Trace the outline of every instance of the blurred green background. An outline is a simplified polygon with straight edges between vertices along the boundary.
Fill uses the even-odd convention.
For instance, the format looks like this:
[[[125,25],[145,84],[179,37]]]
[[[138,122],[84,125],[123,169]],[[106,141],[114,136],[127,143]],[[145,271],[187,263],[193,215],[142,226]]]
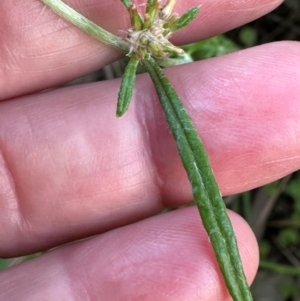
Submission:
[[[228,207],[242,215],[250,224],[259,242],[261,257],[260,269],[252,288],[255,301],[300,301],[300,171],[273,183],[245,193],[226,197],[225,201]],[[183,47],[193,60],[204,59],[221,55],[241,49],[275,41],[286,40],[300,40],[300,0],[287,0],[274,11],[263,17],[242,27],[229,32],[224,35],[219,36]],[[92,81],[108,79],[121,76],[125,64],[121,61],[67,84],[70,85]],[[0,270],[12,266],[40,255],[39,253],[24,257],[11,259],[0,259]]]

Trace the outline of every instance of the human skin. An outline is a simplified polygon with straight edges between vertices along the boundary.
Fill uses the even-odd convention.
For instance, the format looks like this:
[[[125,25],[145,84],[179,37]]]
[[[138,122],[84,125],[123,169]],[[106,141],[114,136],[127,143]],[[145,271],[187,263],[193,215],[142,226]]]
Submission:
[[[17,5],[12,0],[1,0],[0,5],[0,163],[0,257],[13,257],[57,247],[56,249],[34,260],[4,271],[0,275],[0,299],[9,301],[62,300],[147,300],[184,300],[221,301],[230,300],[216,263],[212,249],[196,209],[192,207],[157,215],[163,208],[183,205],[192,200],[191,189],[163,115],[152,83],[148,75],[138,75],[130,110],[121,119],[115,118],[116,102],[120,79],[58,89],[53,87],[102,67],[122,55],[89,37],[54,14],[38,0],[21,0]],[[166,73],[189,111],[207,150],[222,195],[237,193],[268,183],[300,168],[300,62],[299,58],[300,46],[298,42],[280,42],[253,48],[221,57],[167,69]],[[212,36],[246,23],[267,13],[279,5],[282,1],[247,1],[202,0],[201,13],[191,25],[174,36],[174,44],[181,44]],[[85,0],[69,0],[68,4],[105,28],[115,33],[128,27],[124,6],[117,1]],[[241,217],[229,211],[247,277],[251,284],[257,270],[258,260],[257,242],[251,230]],[[180,13],[199,1],[179,1],[175,9]],[[59,247],[65,243],[92,236],[90,239]]]

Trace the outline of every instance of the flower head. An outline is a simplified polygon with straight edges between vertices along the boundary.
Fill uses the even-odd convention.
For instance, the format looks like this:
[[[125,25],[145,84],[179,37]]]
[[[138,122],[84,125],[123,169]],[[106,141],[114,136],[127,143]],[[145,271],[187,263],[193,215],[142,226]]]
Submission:
[[[130,51],[128,55],[130,56],[134,53],[141,60],[151,56],[162,58],[168,57],[170,53],[182,54],[185,52],[180,48],[175,46],[168,40],[174,31],[176,31],[188,25],[196,16],[199,10],[199,7],[192,8],[180,17],[176,14],[173,14],[173,10],[177,0],[168,0],[166,3],[162,4],[160,0],[148,0],[145,13],[143,17],[141,15],[138,11],[136,6],[129,1],[121,1],[124,3],[129,13],[131,22],[131,28],[128,30],[127,41],[130,45]]]

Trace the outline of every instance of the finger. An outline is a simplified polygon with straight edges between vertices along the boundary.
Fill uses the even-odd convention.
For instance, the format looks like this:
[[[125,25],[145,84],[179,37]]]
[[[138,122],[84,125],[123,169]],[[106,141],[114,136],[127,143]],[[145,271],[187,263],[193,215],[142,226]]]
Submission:
[[[150,218],[141,222],[112,231],[87,241],[60,248],[39,258],[3,272],[0,276],[0,292],[1,300],[11,301],[16,300],[57,300],[57,295],[62,300],[124,300],[179,300],[225,301],[230,299],[221,276],[209,241],[201,223],[196,208],[186,208]],[[237,214],[229,213],[236,233],[239,248],[247,279],[251,283],[257,270],[258,262],[258,250],[255,238],[248,225]]]
[[[116,80],[62,89],[3,103],[0,108],[1,184],[0,225],[1,254],[7,256],[36,251],[123,225],[157,213],[164,207],[182,205],[192,199],[190,185],[179,158],[174,141],[168,129],[148,75],[138,76],[131,107],[125,116],[119,119],[115,118],[116,102],[120,81]],[[299,122],[300,118],[300,78],[299,43],[287,42],[266,45],[226,56],[165,70],[191,115],[207,150],[214,172],[223,195],[241,192],[275,180],[299,168],[300,156]]]
[[[39,0],[24,0],[16,4],[9,0],[1,0],[0,5],[0,37],[0,79],[0,100],[35,91],[42,90],[78,77],[87,73],[98,69],[119,57],[120,53],[96,41],[57,16]],[[275,0],[256,1],[252,0],[242,1],[226,1],[222,0],[216,1],[203,0],[200,16],[185,30],[180,31],[175,38],[176,43],[186,43],[220,33],[250,21],[270,11],[283,1]],[[127,14],[124,7],[120,1],[79,1],[69,0],[69,4],[83,14],[106,29],[118,34],[129,26]],[[191,1],[180,1],[176,8],[180,13],[193,5],[200,5],[197,0]]]

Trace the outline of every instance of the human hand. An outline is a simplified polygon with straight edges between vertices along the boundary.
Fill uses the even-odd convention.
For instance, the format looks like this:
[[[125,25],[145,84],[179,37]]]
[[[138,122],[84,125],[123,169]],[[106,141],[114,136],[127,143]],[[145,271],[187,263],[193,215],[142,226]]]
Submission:
[[[60,247],[36,259],[0,273],[0,299],[7,300],[199,300],[229,300],[208,239],[195,208],[180,209],[163,215],[154,215],[166,207],[183,205],[192,199],[190,187],[162,113],[149,77],[145,75],[138,76],[131,108],[121,120],[114,117],[120,80],[116,80],[60,89],[56,89],[33,95],[26,94],[49,88],[101,67],[117,58],[120,54],[92,39],[55,15],[37,0],[24,0],[17,5],[9,0],[2,0],[0,4],[1,24],[0,89],[1,107],[0,126],[1,140],[0,256],[18,256],[46,249],[96,234],[101,234],[91,239]],[[299,43],[285,42],[266,45],[222,57],[165,70],[192,116],[206,147],[219,185],[224,195],[240,192],[269,182],[300,168],[299,120],[300,112],[298,83],[300,78]],[[277,6],[281,1],[212,1],[203,0],[200,16],[187,28],[174,36],[175,43],[186,43],[223,32],[260,16]],[[74,1],[68,3],[107,29],[115,32],[124,27],[127,16],[121,3],[89,0],[76,7]],[[258,260],[257,246],[252,232],[243,220],[234,213],[229,213],[236,233],[247,277],[251,283],[256,272]],[[176,8],[181,12],[193,5],[198,5],[198,1],[180,1]]]

